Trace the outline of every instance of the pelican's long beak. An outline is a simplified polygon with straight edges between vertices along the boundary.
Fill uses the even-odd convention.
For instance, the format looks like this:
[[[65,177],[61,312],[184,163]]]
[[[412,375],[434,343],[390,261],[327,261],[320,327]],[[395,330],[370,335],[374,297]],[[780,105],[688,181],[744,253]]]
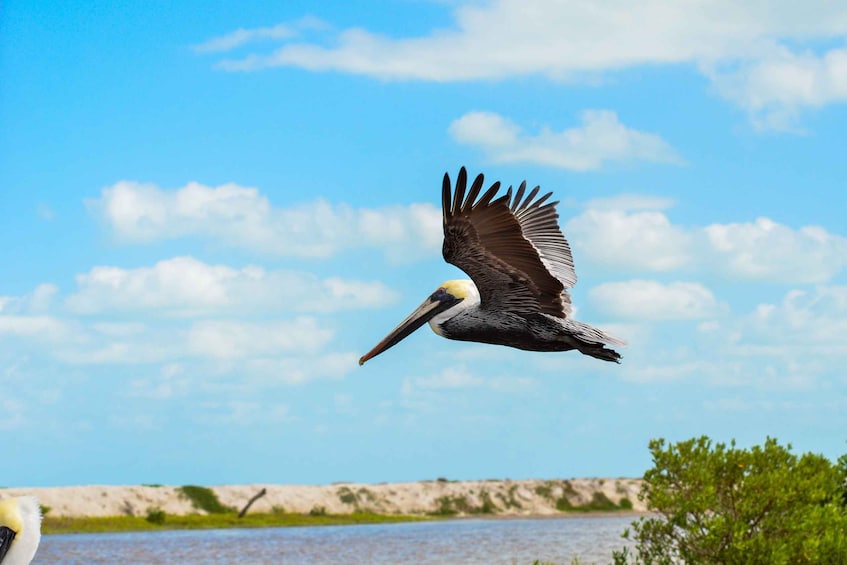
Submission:
[[[359,362],[360,366],[370,359],[378,355],[401,341],[435,316],[451,307],[461,300],[444,291],[442,288],[429,297],[412,313],[370,351],[360,358]]]
[[[10,528],[6,526],[0,526],[0,562],[2,562],[6,554],[9,550],[14,539],[16,535],[15,531]]]

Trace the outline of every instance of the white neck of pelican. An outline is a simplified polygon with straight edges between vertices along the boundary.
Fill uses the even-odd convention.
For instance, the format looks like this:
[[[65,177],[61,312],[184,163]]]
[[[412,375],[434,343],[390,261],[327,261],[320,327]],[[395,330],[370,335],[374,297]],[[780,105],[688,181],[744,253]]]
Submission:
[[[453,296],[462,299],[450,308],[438,314],[429,320],[429,324],[432,330],[443,338],[444,334],[440,326],[446,321],[471,308],[478,306],[480,302],[480,296],[477,288],[471,280],[466,279],[445,281],[440,287]]]
[[[36,498],[31,496],[21,496],[0,500],[0,525],[11,529],[15,534],[8,551],[2,559],[3,563],[16,564],[29,564],[33,558],[39,545],[41,534],[41,515],[40,506]]]

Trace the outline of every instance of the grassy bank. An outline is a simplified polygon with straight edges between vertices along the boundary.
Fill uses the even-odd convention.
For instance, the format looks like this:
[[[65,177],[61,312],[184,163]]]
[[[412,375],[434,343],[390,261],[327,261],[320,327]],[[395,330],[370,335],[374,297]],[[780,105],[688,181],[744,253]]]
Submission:
[[[55,517],[45,516],[41,530],[45,534],[151,531],[174,529],[191,529],[281,527],[393,523],[428,520],[433,518],[407,515],[383,515],[370,513],[330,514],[317,515],[289,513],[253,513],[239,519],[235,513],[219,513],[204,515],[165,515],[155,522],[143,517],[131,516],[91,517]]]
[[[406,508],[424,507],[427,515],[413,514],[400,515],[383,513],[386,507],[399,507],[390,498],[409,485],[391,487],[344,484],[325,487],[322,492],[312,493],[311,509],[301,501],[294,511],[279,504],[281,494],[267,496],[274,504],[265,501],[260,512],[248,512],[253,502],[267,495],[265,487],[248,501],[242,491],[237,498],[229,492],[224,505],[213,488],[194,485],[163,488],[159,485],[144,485],[140,487],[121,487],[123,491],[111,487],[95,486],[82,492],[87,496],[103,498],[103,504],[96,508],[97,517],[68,517],[52,515],[50,505],[42,505],[44,533],[85,533],[147,531],[182,529],[243,528],[366,524],[405,522],[467,516],[485,517],[547,515],[567,516],[577,513],[632,511],[634,506],[626,495],[631,493],[631,485],[621,483],[622,479],[605,485],[602,479],[593,481],[588,492],[585,485],[576,489],[572,481],[536,481],[523,485],[510,482],[486,481],[463,485],[440,480],[415,484],[419,502],[411,504],[406,500]],[[57,500],[56,493],[48,491],[47,501]],[[63,515],[69,513],[66,502],[62,500]],[[436,495],[435,504],[424,495]],[[239,507],[246,516],[238,518]],[[239,499],[238,508],[231,502]],[[164,512],[164,506],[174,513]]]

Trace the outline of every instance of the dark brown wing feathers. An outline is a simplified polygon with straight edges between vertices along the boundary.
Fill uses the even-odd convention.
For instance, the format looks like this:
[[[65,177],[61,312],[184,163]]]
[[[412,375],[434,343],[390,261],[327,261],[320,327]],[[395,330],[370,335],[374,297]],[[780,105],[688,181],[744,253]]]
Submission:
[[[443,253],[445,260],[461,268],[473,279],[480,292],[482,308],[503,309],[525,312],[540,312],[564,318],[570,313],[570,299],[565,289],[570,287],[576,282],[570,250],[558,226],[558,217],[554,207],[556,202],[544,204],[550,193],[533,202],[540,188],[536,187],[524,198],[526,183],[522,183],[513,199],[511,186],[504,196],[494,199],[501,183],[494,183],[476,203],[484,181],[483,174],[477,176],[466,195],[467,171],[461,167],[452,196],[449,175],[445,174],[442,192],[444,231]]]

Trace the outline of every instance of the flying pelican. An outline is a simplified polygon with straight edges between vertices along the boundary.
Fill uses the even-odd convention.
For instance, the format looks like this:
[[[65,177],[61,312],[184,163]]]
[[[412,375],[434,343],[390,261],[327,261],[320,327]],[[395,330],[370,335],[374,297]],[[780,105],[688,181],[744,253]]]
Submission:
[[[29,496],[21,496],[0,500],[0,565],[28,565],[32,560],[38,547],[41,536],[41,515],[39,503],[35,497]]]
[[[558,225],[557,202],[545,203],[552,192],[537,199],[538,185],[525,196],[526,182],[522,183],[513,198],[511,185],[505,195],[495,198],[501,183],[496,182],[478,199],[485,178],[480,173],[471,185],[466,198],[467,171],[461,167],[452,196],[449,174],[444,175],[442,193],[444,239],[442,250],[444,259],[462,269],[473,280],[451,280],[445,282],[387,336],[359,360],[360,365],[398,343],[427,322],[435,333],[449,339],[497,344],[532,351],[565,351],[576,349],[584,354],[607,361],[620,362],[620,354],[604,345],[625,345],[624,341],[571,317],[572,307],[567,289],[573,287],[577,280],[570,248]]]

